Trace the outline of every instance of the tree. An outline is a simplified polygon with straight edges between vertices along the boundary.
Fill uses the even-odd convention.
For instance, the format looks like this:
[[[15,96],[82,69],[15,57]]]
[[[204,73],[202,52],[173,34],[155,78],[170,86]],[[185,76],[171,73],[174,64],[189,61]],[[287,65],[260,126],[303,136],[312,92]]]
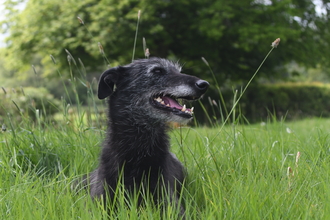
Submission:
[[[223,0],[181,0],[175,1],[155,0],[103,0],[99,1],[91,0],[71,1],[29,0],[24,10],[12,16],[7,21],[9,36],[7,40],[6,61],[11,68],[18,69],[31,65],[31,61],[40,59],[48,73],[56,73],[49,55],[53,55],[57,61],[57,68],[64,70],[68,68],[66,48],[75,58],[79,57],[90,71],[104,69],[102,55],[99,50],[98,41],[102,45],[111,65],[125,64],[131,61],[138,10],[142,11],[141,20],[139,28],[136,58],[143,58],[142,37],[147,38],[147,44],[153,56],[168,57],[181,60],[185,65],[186,72],[197,74],[204,78],[209,76],[201,76],[207,69],[200,58],[205,56],[221,83],[224,79],[239,80],[249,79],[268,51],[272,41],[279,37],[281,38],[281,45],[267,61],[261,70],[264,75],[276,75],[279,67],[293,60],[308,67],[318,64],[329,65],[328,58],[329,27],[328,26],[330,1],[325,0],[319,1],[325,12],[317,14],[313,0],[274,0],[270,1],[254,0],[227,1]],[[82,19],[79,23],[78,16]]]

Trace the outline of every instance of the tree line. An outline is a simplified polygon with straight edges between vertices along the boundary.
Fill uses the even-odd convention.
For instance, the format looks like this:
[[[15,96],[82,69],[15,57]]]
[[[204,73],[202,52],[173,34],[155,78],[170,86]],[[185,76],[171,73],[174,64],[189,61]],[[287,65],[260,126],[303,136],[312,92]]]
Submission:
[[[281,47],[276,49],[264,65],[259,76],[270,77],[280,76],[286,70],[284,65],[293,61],[307,67],[312,67],[320,64],[325,67],[329,66],[329,29],[328,25],[330,1],[325,0],[319,1],[317,6],[313,0],[239,0],[235,1],[219,0],[181,0],[175,1],[155,0],[83,0],[77,1],[27,0],[24,10],[17,10],[16,6],[20,1],[7,0],[5,4],[6,8],[6,18],[2,23],[2,31],[9,33],[6,42],[6,47],[1,50],[4,65],[13,72],[12,77],[29,68],[33,65],[44,69],[42,74],[57,77],[57,69],[65,74],[69,74],[68,52],[76,59],[81,61],[86,69],[87,73],[100,72],[108,65],[114,66],[131,62],[139,11],[141,11],[137,36],[137,42],[135,58],[145,58],[144,50],[143,37],[151,56],[156,56],[179,60],[183,63],[185,72],[197,75],[204,78],[211,78],[207,68],[200,58],[204,57],[208,61],[219,82],[243,80],[249,79],[269,50],[272,42],[277,38],[281,38]]]

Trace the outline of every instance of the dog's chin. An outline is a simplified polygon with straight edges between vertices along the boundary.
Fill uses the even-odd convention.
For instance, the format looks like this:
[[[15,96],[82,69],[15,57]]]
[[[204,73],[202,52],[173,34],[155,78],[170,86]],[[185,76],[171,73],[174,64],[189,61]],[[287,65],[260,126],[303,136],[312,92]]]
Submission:
[[[170,115],[172,116],[168,116],[167,121],[168,122],[175,122],[179,123],[183,125],[185,125],[194,117],[186,118],[181,116],[175,115]]]
[[[152,112],[153,113],[148,115],[153,119],[153,120],[167,123],[172,122],[176,122],[185,125],[194,117],[190,115],[189,117],[186,115],[184,115],[181,113],[174,112],[157,109],[153,108]]]
[[[186,112],[176,109],[162,108],[158,107],[157,109],[159,113],[159,114],[163,114],[166,117],[170,119],[170,121],[178,122],[179,121],[188,121],[193,118],[193,113],[192,113],[189,111],[184,111]]]

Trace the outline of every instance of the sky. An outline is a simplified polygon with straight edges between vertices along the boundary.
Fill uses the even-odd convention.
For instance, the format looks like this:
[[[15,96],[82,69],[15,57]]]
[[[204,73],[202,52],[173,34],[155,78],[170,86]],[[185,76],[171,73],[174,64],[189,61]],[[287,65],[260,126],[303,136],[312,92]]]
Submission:
[[[4,4],[5,0],[0,0],[0,21],[6,20],[5,19],[5,12],[4,14],[5,9]],[[7,35],[5,34],[0,33],[0,47],[4,47],[4,45],[5,47],[4,40]],[[19,4],[18,7],[19,9],[23,10],[25,6],[25,3],[21,4]],[[24,0],[26,1],[28,0]]]
[[[4,4],[3,6],[4,0],[0,0],[0,13],[1,11],[0,16],[1,20],[2,20],[4,16],[2,12],[4,11]]]
[[[0,21],[3,21],[5,19],[4,15],[3,11],[4,13],[4,6],[3,4],[4,0],[0,0]],[[5,35],[0,33],[0,47],[3,47],[4,45],[3,40],[4,42]]]
[[[6,0],[0,0],[0,21],[2,21],[5,19],[4,8],[5,10],[4,5],[4,1]],[[0,33],[0,47],[4,47],[5,46],[4,41],[4,40],[6,36],[5,34]]]

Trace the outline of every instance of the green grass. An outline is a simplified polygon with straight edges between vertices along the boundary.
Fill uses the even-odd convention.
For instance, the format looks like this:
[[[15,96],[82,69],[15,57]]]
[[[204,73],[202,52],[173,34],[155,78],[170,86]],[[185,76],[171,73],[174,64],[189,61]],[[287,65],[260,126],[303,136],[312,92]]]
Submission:
[[[188,175],[183,194],[183,202],[186,208],[186,219],[327,219],[330,214],[329,206],[330,202],[330,150],[329,129],[330,119],[308,119],[297,122],[268,122],[264,124],[224,126],[219,134],[220,127],[210,128],[177,128],[171,131],[172,150],[185,165]],[[96,166],[104,133],[85,124],[56,124],[48,123],[34,124],[24,121],[19,124],[7,125],[7,131],[0,133],[0,219],[100,219],[108,215],[99,202],[93,203],[85,191],[76,195],[70,188],[72,181],[78,176],[93,170]],[[175,206],[162,212],[148,203],[148,197],[144,207],[137,207],[134,198],[126,205],[125,197],[121,196],[118,198],[119,208],[109,214],[111,219],[158,219],[161,214],[166,219],[174,219],[179,214]],[[297,164],[296,161],[297,152],[302,153]],[[293,170],[288,175],[288,167]]]

